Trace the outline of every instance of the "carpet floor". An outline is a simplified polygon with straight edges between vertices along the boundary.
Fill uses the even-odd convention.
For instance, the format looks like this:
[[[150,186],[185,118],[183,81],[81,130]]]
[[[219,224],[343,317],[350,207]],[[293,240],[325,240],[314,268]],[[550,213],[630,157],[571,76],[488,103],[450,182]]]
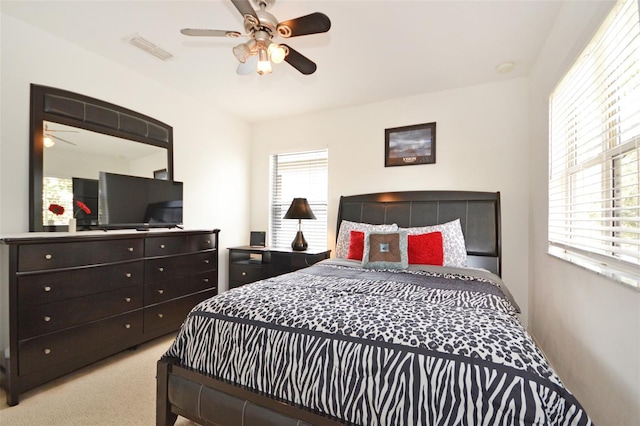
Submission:
[[[141,345],[137,349],[125,351],[31,390],[20,395],[20,403],[10,408],[6,403],[6,391],[0,390],[0,426],[16,426],[63,425],[67,426],[114,425],[151,426],[155,424],[156,373],[156,362],[171,344],[176,334],[171,334]],[[186,426],[196,424],[186,419],[180,417],[175,425]]]

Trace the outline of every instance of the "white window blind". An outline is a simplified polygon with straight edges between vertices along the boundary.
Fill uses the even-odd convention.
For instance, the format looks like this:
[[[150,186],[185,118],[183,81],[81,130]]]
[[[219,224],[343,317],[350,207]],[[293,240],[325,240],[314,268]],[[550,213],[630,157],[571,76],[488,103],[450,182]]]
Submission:
[[[548,234],[550,253],[636,287],[640,284],[640,27],[637,0],[619,0],[589,44],[550,96],[549,225]]]
[[[270,241],[269,245],[276,247],[290,247],[298,228],[298,220],[282,219],[294,198],[306,198],[317,220],[302,220],[302,230],[305,238],[310,248],[326,248],[327,242],[327,209],[328,187],[328,153],[326,149],[319,151],[271,155],[271,174],[270,207],[271,212]]]

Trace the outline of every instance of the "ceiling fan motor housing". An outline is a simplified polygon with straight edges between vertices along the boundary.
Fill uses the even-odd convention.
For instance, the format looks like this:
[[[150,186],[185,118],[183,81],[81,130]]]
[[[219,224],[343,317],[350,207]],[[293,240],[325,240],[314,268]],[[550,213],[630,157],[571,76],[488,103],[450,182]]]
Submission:
[[[259,10],[255,12],[259,19],[259,23],[257,25],[258,29],[263,29],[269,32],[270,35],[276,32],[278,24],[276,17],[271,14],[263,10]],[[249,19],[245,19],[244,27],[246,32],[250,34],[251,33],[256,30],[256,26]]]

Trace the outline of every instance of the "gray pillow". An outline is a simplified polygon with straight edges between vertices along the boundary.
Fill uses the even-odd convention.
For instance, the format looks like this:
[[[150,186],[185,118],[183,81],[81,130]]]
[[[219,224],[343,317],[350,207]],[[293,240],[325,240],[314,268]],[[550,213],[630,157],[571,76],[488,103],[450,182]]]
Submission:
[[[378,269],[408,269],[407,231],[391,232],[366,231],[365,234],[363,259],[362,264],[363,268]]]

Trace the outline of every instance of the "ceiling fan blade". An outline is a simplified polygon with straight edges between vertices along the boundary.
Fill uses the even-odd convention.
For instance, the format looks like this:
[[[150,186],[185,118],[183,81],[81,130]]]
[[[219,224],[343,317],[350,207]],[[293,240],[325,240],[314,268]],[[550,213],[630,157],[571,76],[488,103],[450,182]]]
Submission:
[[[241,14],[246,21],[248,16],[250,16],[251,22],[255,24],[259,23],[259,19],[255,11],[248,0],[231,0],[235,7]]]
[[[308,15],[286,21],[279,23],[277,29],[279,34],[284,37],[293,37],[326,32],[331,28],[331,21],[325,14],[317,12]]]
[[[77,144],[64,139],[54,135],[48,134],[47,136],[52,138],[72,145],[77,146]]]
[[[236,73],[239,75],[248,75],[252,73],[256,72],[258,59],[258,55],[252,55],[247,59],[245,63],[240,63],[237,68]]]
[[[284,44],[281,45],[288,49],[288,53],[285,57],[285,61],[295,68],[300,72],[305,75],[309,75],[314,73],[317,69],[317,65],[312,61],[289,46]]]
[[[224,37],[237,38],[241,36],[242,34],[236,31],[215,30],[211,29],[197,29],[186,28],[179,30],[183,35],[192,36],[218,37]]]
[[[79,131],[78,130],[74,130],[56,129],[49,129],[48,125],[45,122],[44,128],[45,132],[66,132],[75,133],[79,133]]]

